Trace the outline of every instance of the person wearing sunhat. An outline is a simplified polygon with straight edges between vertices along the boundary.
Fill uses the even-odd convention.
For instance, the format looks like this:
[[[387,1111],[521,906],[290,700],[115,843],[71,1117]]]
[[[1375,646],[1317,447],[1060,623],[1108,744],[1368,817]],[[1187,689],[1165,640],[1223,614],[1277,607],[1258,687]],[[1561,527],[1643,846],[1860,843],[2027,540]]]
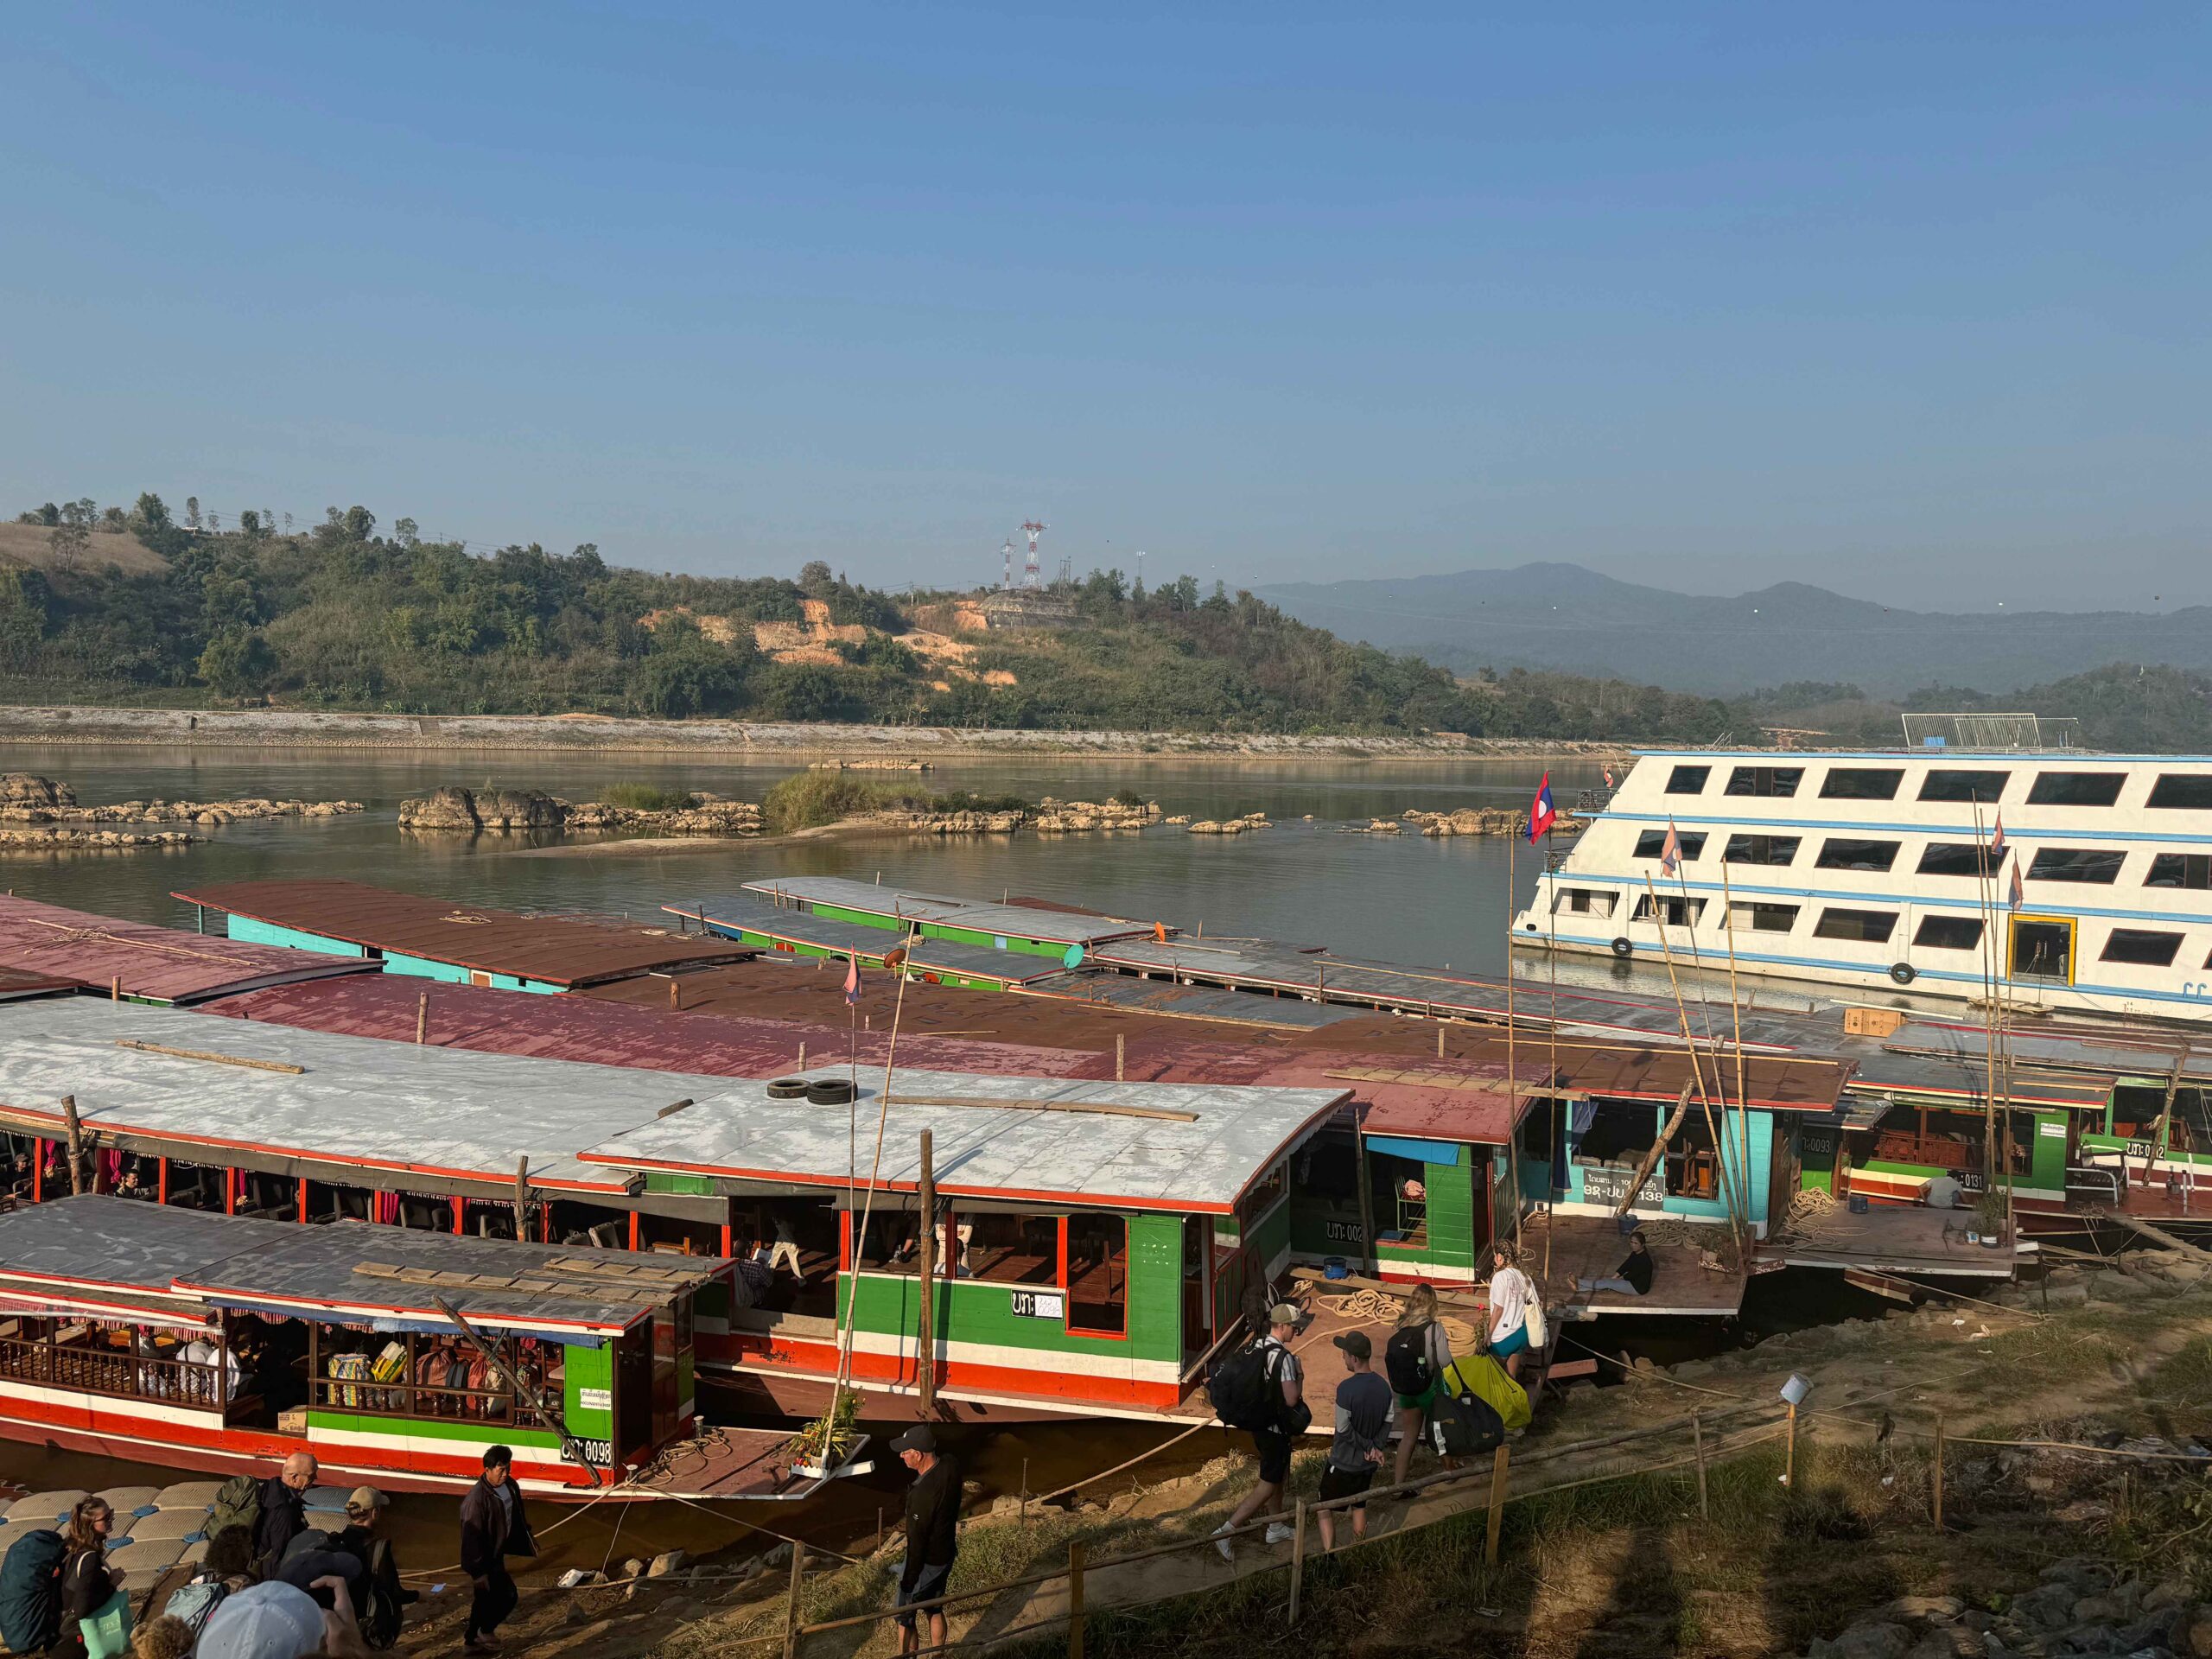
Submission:
[[[1302,1366],[1289,1345],[1304,1318],[1297,1306],[1283,1301],[1268,1310],[1268,1334],[1256,1344],[1262,1351],[1264,1377],[1280,1389],[1283,1411],[1277,1424],[1250,1429],[1259,1462],[1258,1478],[1253,1489],[1216,1531],[1216,1547],[1224,1560],[1234,1561],[1230,1535],[1264,1509],[1273,1514],[1289,1472],[1294,1437],[1312,1415],[1302,1405]],[[1263,1537],[1269,1545],[1289,1541],[1293,1529],[1278,1521],[1270,1523]]]
[[[941,1454],[932,1429],[925,1424],[916,1424],[893,1440],[891,1448],[917,1477],[905,1505],[906,1550],[896,1600],[901,1610],[943,1597],[957,1554],[957,1527],[962,1491],[950,1461]],[[900,1654],[914,1653],[918,1647],[918,1613],[903,1611],[898,1616]],[[941,1606],[926,1609],[931,1649],[943,1648],[948,1641],[946,1614]]]

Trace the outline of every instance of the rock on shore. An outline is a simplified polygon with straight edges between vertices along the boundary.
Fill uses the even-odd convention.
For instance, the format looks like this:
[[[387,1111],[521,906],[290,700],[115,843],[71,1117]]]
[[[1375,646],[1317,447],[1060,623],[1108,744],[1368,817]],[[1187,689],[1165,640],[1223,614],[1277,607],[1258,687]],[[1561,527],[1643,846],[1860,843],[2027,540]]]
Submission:
[[[205,839],[185,831],[130,831],[58,828],[41,830],[0,830],[0,850],[99,850],[188,846]]]
[[[538,790],[490,790],[480,791],[448,785],[401,804],[397,820],[402,830],[473,832],[483,830],[554,831],[620,830],[677,835],[746,836],[760,835],[762,825],[758,804],[694,794],[685,805],[665,809],[633,808],[607,803],[571,804]]]
[[[1018,809],[1001,811],[957,810],[950,811],[910,811],[891,810],[874,815],[876,820],[888,826],[919,833],[942,835],[989,834],[1014,834],[1027,820],[1027,815]]]

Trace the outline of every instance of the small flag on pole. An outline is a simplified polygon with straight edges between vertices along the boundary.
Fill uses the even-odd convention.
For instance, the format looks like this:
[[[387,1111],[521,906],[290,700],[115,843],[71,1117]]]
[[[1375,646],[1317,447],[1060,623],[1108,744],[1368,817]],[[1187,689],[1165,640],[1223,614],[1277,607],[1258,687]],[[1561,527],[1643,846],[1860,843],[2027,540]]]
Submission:
[[[1615,776],[1610,768],[1605,768],[1601,771],[1605,785],[1609,789],[1616,787]]]
[[[2024,893],[2022,879],[2018,862],[2014,860],[2012,865],[2009,890],[2009,907],[2016,912],[2022,906],[2024,900]]]
[[[1554,804],[1548,770],[1541,779],[1529,812],[1528,836],[1532,844],[1552,827],[1557,817]]]
[[[1988,851],[1991,860],[2001,861],[2006,850],[2006,842],[2000,810],[1995,817],[1993,835]]]
[[[856,1005],[860,998],[861,981],[856,952],[849,957],[849,969],[844,984],[844,998],[849,1007]]]
[[[1681,861],[1681,849],[1677,832],[1670,816],[1667,834],[1662,849],[1661,865],[1662,873],[1670,876],[1677,873]]]

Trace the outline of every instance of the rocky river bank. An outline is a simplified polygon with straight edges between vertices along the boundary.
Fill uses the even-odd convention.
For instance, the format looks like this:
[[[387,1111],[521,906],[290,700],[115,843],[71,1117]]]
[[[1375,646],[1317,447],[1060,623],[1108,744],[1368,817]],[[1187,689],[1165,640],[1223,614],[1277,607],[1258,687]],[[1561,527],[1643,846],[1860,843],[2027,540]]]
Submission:
[[[321,818],[361,812],[363,803],[347,800],[312,801],[254,797],[218,801],[145,799],[87,805],[79,803],[73,785],[34,772],[0,773],[0,822],[40,823],[190,823],[212,825],[288,817]],[[183,838],[142,838],[128,844],[173,844]]]

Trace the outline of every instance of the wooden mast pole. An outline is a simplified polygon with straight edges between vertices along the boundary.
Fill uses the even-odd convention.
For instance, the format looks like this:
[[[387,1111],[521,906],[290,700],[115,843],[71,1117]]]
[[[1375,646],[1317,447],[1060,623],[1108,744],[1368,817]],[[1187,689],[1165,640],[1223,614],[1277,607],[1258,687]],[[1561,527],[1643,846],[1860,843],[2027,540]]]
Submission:
[[[1509,1088],[1508,1158],[1513,1239],[1516,1252],[1521,1241],[1522,1198],[1518,1175],[1517,1152],[1520,1097],[1516,1043],[1513,905],[1516,899],[1516,849],[1520,830],[1516,823],[1509,839],[1509,872],[1505,967],[1509,1061]]]
[[[933,1320],[935,1288],[937,1229],[931,1131],[925,1128],[919,1132],[918,1199],[919,1212],[919,1295],[917,1325],[917,1380],[919,1407],[925,1420],[934,1413],[936,1389]]]
[[[1710,1135],[1713,1134],[1709,1091],[1707,1088],[1694,1038],[1687,1016],[1687,1008],[1681,995],[1662,912],[1650,876],[1647,871],[1646,882],[1654,919],[1658,925],[1662,951],[1678,1010],[1678,1018],[1692,1065],[1694,1084],[1703,1107]],[[1746,1271],[1749,1267],[1738,1217],[1729,1186],[1723,1181],[1723,1197],[1729,1211],[1732,1233],[1737,1246],[1738,1271]]]

